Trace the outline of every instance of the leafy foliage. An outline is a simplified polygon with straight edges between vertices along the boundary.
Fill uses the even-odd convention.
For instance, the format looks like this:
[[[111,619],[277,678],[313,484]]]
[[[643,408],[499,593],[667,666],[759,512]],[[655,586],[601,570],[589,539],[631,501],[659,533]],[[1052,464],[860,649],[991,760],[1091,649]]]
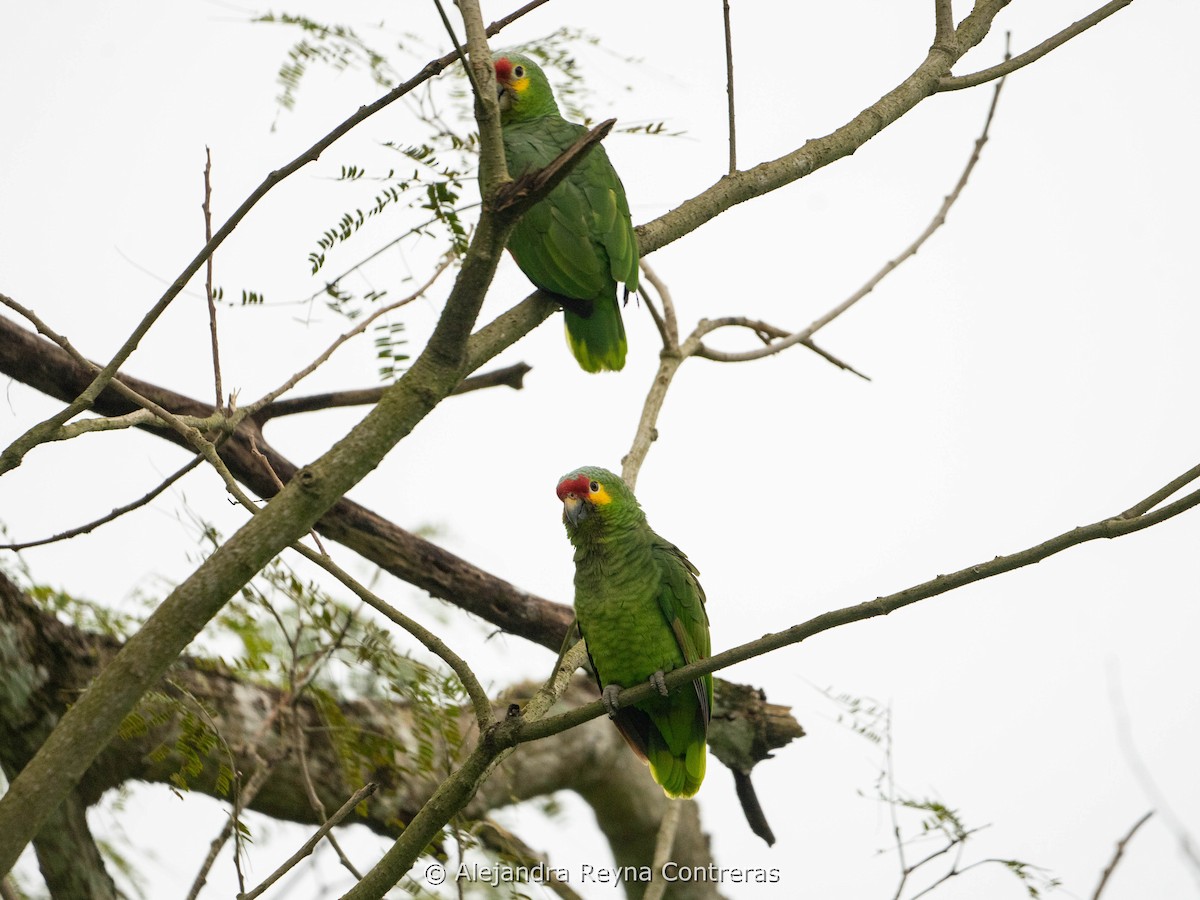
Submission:
[[[379,86],[388,87],[398,78],[385,56],[370,45],[348,26],[339,24],[323,24],[305,16],[286,13],[267,13],[253,20],[258,23],[277,24],[299,28],[304,36],[287,51],[287,58],[278,71],[277,80],[282,89],[277,98],[278,105],[287,110],[294,109],[301,82],[313,63],[329,66],[338,72],[353,68],[365,68]]]
[[[935,797],[911,794],[896,786],[892,755],[892,711],[889,705],[876,700],[830,689],[819,691],[840,709],[835,721],[882,750],[882,760],[870,795],[889,809],[895,846],[878,853],[897,852],[902,873],[895,897],[912,900],[928,894],[949,880],[977,868],[1001,866],[1016,877],[1029,896],[1036,899],[1059,886],[1060,882],[1044,869],[1025,861],[1008,858],[985,857],[964,863],[965,849],[986,826],[968,826],[961,812]],[[927,879],[923,888],[913,889],[914,877],[919,873]],[[932,875],[937,865],[945,865],[940,874]]]

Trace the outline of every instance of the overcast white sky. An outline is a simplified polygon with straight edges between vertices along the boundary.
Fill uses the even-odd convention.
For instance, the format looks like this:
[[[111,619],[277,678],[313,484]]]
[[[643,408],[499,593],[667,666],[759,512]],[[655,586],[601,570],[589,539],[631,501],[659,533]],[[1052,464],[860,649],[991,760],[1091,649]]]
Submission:
[[[757,364],[686,363],[673,388],[637,491],[653,525],[698,564],[709,598],[715,650],[1003,554],[1122,510],[1200,461],[1196,176],[1199,6],[1182,0],[1142,0],[1008,81],[984,156],[945,229],[818,340],[873,378],[868,384],[799,349]],[[714,763],[699,801],[721,865],[779,867],[774,897],[890,897],[897,877],[885,810],[869,798],[879,752],[835,722],[837,710],[816,687],[891,703],[897,783],[913,795],[936,797],[986,829],[964,858],[1015,857],[1047,867],[1074,896],[1090,896],[1117,839],[1153,804],[1121,746],[1118,694],[1139,756],[1181,823],[1200,836],[1198,511],[1131,537],[1073,549],[1054,559],[722,672],[790,706],[810,734],[755,770],[755,782],[780,842],[769,850],[745,828],[727,772]],[[213,148],[216,214],[223,219],[264,176],[381,90],[359,73],[315,73],[293,114],[276,110],[274,74],[294,33],[245,23],[254,9],[214,2],[161,4],[11,4],[0,63],[0,290],[32,308],[91,357],[105,360],[202,243],[201,183],[205,144]],[[524,392],[488,391],[446,402],[351,495],[407,527],[435,525],[447,547],[527,589],[568,602],[572,565],[553,490],[558,475],[582,463],[619,469],[657,362],[656,330],[642,308],[627,309],[630,361],[620,376],[587,376],[574,368],[555,318],[495,361],[532,364]],[[956,180],[984,120],[990,87],[934,97],[852,156],[766,198],[739,207],[652,256],[688,330],[701,317],[745,315],[800,328],[838,303],[919,234]],[[554,2],[504,33],[498,46],[524,42],[571,22],[601,37],[603,48],[579,48],[598,118],[665,122],[683,138],[612,137],[607,144],[641,224],[707,187],[724,169],[725,89],[719,5]],[[739,161],[750,166],[834,129],[899,82],[923,57],[932,35],[931,2],[735,3]],[[293,303],[321,286],[308,275],[307,252],[344,209],[369,202],[373,184],[350,190],[329,180],[343,164],[384,165],[378,142],[418,139],[401,107],[382,114],[269,196],[218,254],[218,282],[267,294],[270,306],[222,311],[225,386],[253,399],[300,367],[345,327],[334,315]],[[233,531],[241,521],[210,474],[198,473],[143,512],[87,537],[25,554],[36,576],[80,594],[124,606],[189,573],[196,543],[189,508]],[[180,451],[146,435],[106,435],[38,449],[0,483],[0,520],[21,540],[61,530],[137,497],[184,461]],[[174,896],[189,880],[221,818],[216,803],[138,790],[122,825],[151,863],[154,897]],[[130,373],[206,399],[211,393],[202,287],[198,280],[154,329],[127,366]],[[1194,897],[1200,884],[1161,813],[1132,842],[1105,898]],[[340,3],[335,14],[381,44],[420,34],[395,64],[404,77],[447,48],[431,4]],[[1019,52],[1090,11],[1089,3],[1015,1],[959,73],[999,61],[1007,28]],[[609,861],[593,828],[570,820],[582,843],[564,847],[563,825],[526,808],[506,820],[560,866]],[[273,423],[269,439],[296,463],[315,459],[362,411]],[[552,655],[502,637],[470,653],[493,686],[546,673]],[[431,243],[387,255],[352,285],[403,295],[428,272]],[[395,581],[384,583],[385,594],[416,609],[467,650],[486,632]],[[367,340],[343,353],[303,391],[375,384],[373,352]],[[0,438],[6,442],[57,406],[16,384],[4,386]],[[1012,876],[985,868],[944,885],[940,898],[1022,896]],[[262,876],[302,840],[302,831],[273,826],[256,845],[253,869]],[[526,294],[529,285],[507,260],[483,310],[486,320]],[[329,263],[338,272],[399,228],[385,218]],[[403,318],[416,344],[434,323],[445,284]],[[339,876],[325,866],[288,896],[313,897]],[[329,16],[331,7],[306,1],[275,9]],[[211,896],[231,895],[230,871],[215,876]],[[745,337],[716,335],[713,346],[750,347]],[[364,838],[357,859],[369,866],[376,845]],[[509,6],[487,3],[489,21]]]

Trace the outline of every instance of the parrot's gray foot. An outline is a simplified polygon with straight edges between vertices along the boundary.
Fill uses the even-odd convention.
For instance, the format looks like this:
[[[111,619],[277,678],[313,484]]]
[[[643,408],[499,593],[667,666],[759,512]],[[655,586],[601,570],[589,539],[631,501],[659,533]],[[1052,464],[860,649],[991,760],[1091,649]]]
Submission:
[[[609,684],[603,688],[601,698],[610,718],[615,719],[618,711],[618,697],[622,689],[618,684]]]
[[[665,675],[663,671],[659,670],[652,674],[649,679],[650,682],[662,697],[669,697],[669,692],[665,682]]]

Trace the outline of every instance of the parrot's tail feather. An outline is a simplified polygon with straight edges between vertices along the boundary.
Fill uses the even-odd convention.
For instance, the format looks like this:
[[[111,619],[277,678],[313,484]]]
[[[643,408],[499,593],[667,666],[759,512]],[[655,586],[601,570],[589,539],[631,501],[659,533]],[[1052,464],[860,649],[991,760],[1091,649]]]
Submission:
[[[652,735],[647,756],[652,776],[670,798],[689,798],[697,793],[704,779],[706,768],[706,745],[702,742],[693,742],[687,748],[683,756],[675,756],[658,735]]]
[[[614,296],[593,301],[591,314],[585,317],[569,309],[564,309],[564,314],[568,344],[581,367],[588,372],[598,372],[603,370],[620,371],[624,366],[627,348],[627,341],[619,307]]]

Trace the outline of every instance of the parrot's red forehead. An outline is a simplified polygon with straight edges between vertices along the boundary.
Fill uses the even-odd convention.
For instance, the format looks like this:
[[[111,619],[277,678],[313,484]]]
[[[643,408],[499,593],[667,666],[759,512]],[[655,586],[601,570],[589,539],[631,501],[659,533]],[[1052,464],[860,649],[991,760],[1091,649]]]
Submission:
[[[511,79],[512,67],[511,61],[506,57],[501,57],[495,61],[494,65],[497,78],[500,81],[507,82]]]
[[[585,475],[581,474],[574,477],[565,478],[558,484],[556,493],[560,501],[565,499],[568,495],[573,493],[579,496],[586,497],[589,493],[590,479]]]

